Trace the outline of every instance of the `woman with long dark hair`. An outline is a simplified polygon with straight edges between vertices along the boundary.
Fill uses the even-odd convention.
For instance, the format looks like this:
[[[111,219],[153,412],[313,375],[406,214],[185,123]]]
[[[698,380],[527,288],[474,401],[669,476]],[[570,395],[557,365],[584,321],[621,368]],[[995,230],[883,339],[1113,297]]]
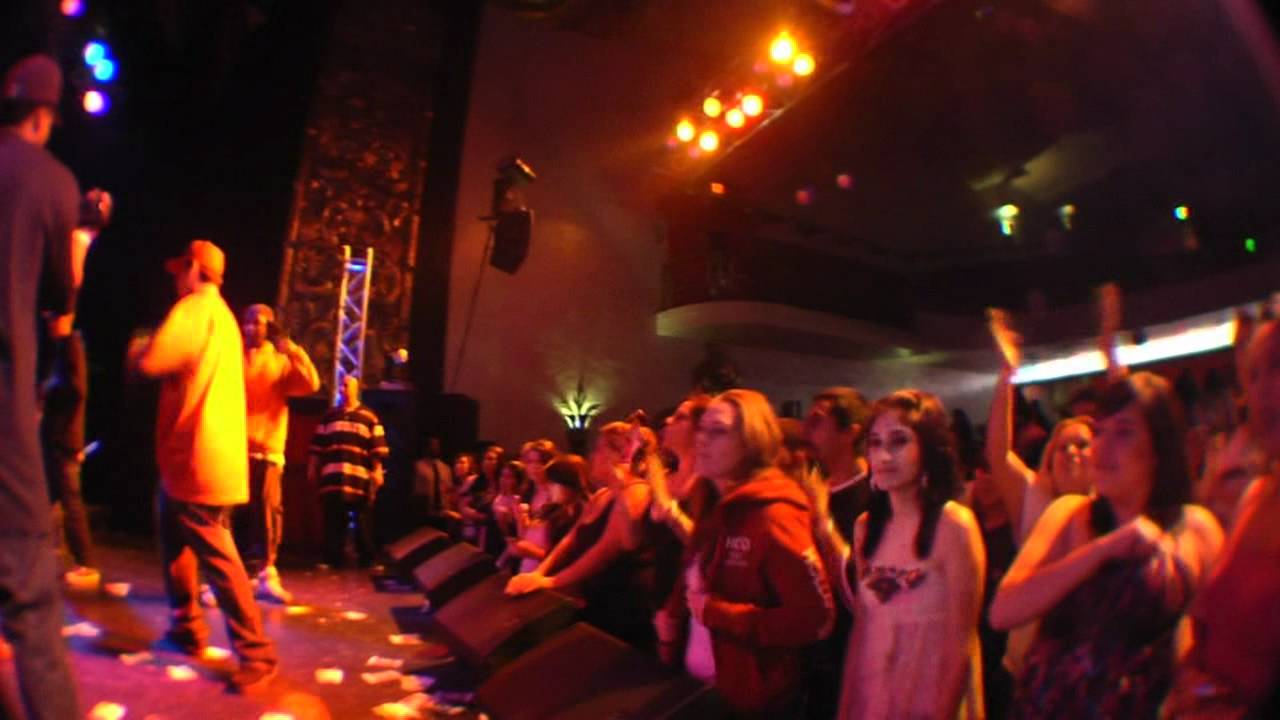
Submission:
[[[1050,504],[1002,582],[990,612],[993,627],[1010,628],[1040,619],[1040,626],[1017,685],[1013,716],[1029,718],[1152,718],[1169,686],[1177,621],[1214,562],[1222,543],[1222,531],[1209,511],[1189,503],[1191,488],[1184,447],[1185,427],[1180,403],[1169,382],[1157,376],[1141,372],[1112,382],[1103,395],[1090,466],[1096,496],[1066,495]]]
[[[955,444],[942,403],[933,395],[915,390],[900,390],[874,403],[866,442],[872,492],[869,508],[855,522],[852,548],[844,544],[829,515],[820,484],[808,484],[820,510],[814,526],[831,573],[839,573],[842,596],[854,616],[854,629],[846,656],[838,718],[983,718],[980,651],[977,632],[985,565],[980,529],[969,509],[953,501],[959,480]]]
[[[520,572],[530,572],[536,570],[549,551],[567,535],[577,521],[588,498],[587,483],[587,464],[583,457],[573,454],[555,456],[542,471],[547,500],[537,509],[530,509],[530,518],[520,538],[514,541],[510,547],[514,555],[521,557]]]

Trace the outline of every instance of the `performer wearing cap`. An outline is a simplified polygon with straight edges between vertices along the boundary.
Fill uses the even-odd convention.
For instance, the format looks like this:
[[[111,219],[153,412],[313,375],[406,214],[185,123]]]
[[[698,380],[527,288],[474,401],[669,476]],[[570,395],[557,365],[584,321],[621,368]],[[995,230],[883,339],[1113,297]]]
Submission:
[[[152,337],[135,340],[129,351],[130,367],[147,376],[163,379],[157,415],[156,451],[160,480],[156,515],[172,622],[165,639],[191,655],[202,655],[209,634],[199,605],[197,574],[201,569],[209,580],[226,619],[227,632],[240,659],[240,668],[230,679],[232,689],[245,693],[266,685],[278,673],[275,647],[266,637],[250,583],[230,531],[231,507],[248,501],[248,453],[243,346],[237,322],[220,293],[225,267],[224,252],[208,240],[193,240],[184,255],[170,260],[165,267],[174,277],[179,299]]]
[[[73,311],[75,278],[79,274],[71,243],[80,205],[78,185],[71,171],[44,149],[52,130],[61,93],[62,75],[56,62],[45,55],[26,56],[6,72],[0,87],[0,438],[0,587],[0,623],[13,647],[18,682],[26,715],[34,719],[79,717],[78,701],[61,634],[62,610],[57,578],[57,560],[51,544],[50,504],[44,474],[38,427],[36,351],[38,311],[62,316]]]
[[[318,372],[304,349],[286,337],[272,337],[275,320],[274,311],[266,305],[254,304],[243,313],[242,329],[245,345],[245,369],[249,462],[250,503],[236,508],[233,525],[237,544],[249,573],[257,576],[258,594],[285,603],[292,602],[292,594],[283,588],[275,565],[283,527],[282,479],[289,414],[287,398],[315,393],[321,384]]]

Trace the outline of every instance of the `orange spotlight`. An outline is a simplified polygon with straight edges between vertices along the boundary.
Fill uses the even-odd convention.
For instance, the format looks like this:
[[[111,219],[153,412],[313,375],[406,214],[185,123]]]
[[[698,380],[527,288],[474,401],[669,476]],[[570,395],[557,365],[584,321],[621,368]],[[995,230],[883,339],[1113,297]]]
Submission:
[[[744,114],[749,117],[755,117],[761,114],[764,108],[764,100],[759,94],[751,93],[743,97],[741,103],[741,108]]]
[[[679,121],[675,129],[675,135],[680,142],[690,142],[696,136],[696,130],[693,124],[689,119],[686,118]]]
[[[710,152],[717,150],[720,144],[720,139],[717,133],[712,130],[705,130],[699,135],[698,144],[703,151]]]
[[[711,118],[716,118],[720,116],[723,110],[723,105],[720,99],[714,96],[708,96],[704,101],[702,107],[704,113]]]
[[[799,77],[805,77],[810,75],[814,72],[816,65],[813,56],[807,53],[801,53],[796,55],[792,64],[792,69],[795,75]]]
[[[725,113],[725,122],[729,127],[737,129],[742,127],[745,123],[745,114],[740,108],[732,108]]]
[[[772,61],[779,64],[785,64],[791,62],[796,53],[796,45],[794,40],[787,31],[783,31],[776,36],[771,42],[769,52]]]
[[[724,195],[726,191],[725,184],[718,182],[710,182],[710,193],[717,195]]]

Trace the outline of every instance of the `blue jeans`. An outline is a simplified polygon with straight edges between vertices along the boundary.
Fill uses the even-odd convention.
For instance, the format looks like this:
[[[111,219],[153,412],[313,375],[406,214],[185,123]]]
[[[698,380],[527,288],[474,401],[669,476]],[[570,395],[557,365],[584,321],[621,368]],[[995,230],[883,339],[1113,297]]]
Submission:
[[[80,717],[76,688],[71,673],[62,636],[63,612],[59,584],[58,562],[49,535],[8,535],[0,528],[0,622],[6,639],[12,645],[19,686],[27,715],[32,720],[70,720]]]

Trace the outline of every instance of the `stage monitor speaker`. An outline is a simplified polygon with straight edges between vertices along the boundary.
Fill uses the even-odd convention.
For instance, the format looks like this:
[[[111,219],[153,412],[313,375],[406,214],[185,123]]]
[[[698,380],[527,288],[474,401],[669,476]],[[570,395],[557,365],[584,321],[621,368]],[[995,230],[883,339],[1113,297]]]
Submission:
[[[490,264],[496,268],[513,275],[526,259],[530,243],[532,227],[532,211],[525,209],[499,212],[493,228],[493,239]]]
[[[727,707],[714,691],[695,679],[662,666],[656,659],[589,625],[579,623],[526,653],[493,675],[478,688],[476,703],[496,720],[601,720],[632,718],[679,720],[698,720],[728,717]]]
[[[402,537],[386,546],[386,552],[398,575],[406,579],[413,577],[415,570],[421,565],[445,550],[452,544],[448,534],[434,528],[422,527]]]
[[[459,543],[444,550],[417,567],[413,573],[415,580],[434,608],[443,607],[463,591],[485,578],[498,572],[492,557],[467,543]]]
[[[577,612],[577,606],[564,596],[551,591],[539,591],[516,597],[506,596],[505,587],[511,575],[502,572],[481,580],[435,612],[432,619],[435,628],[441,631],[454,653],[483,677],[494,671],[571,624]]]

